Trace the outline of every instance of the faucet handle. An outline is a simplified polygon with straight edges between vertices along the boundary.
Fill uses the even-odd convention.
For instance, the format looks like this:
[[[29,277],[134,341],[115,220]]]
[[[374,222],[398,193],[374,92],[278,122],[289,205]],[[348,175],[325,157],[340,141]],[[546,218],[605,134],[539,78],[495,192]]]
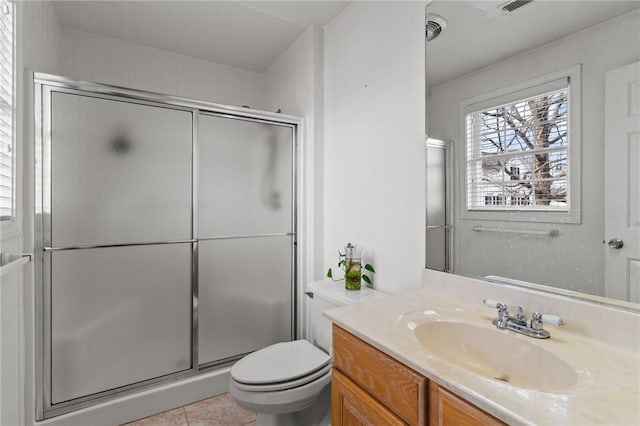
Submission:
[[[565,323],[560,317],[553,315],[546,314],[542,314],[542,322],[553,325],[557,326],[561,326],[565,324]]]
[[[536,329],[542,329],[542,322],[549,324],[557,326],[561,326],[565,324],[563,320],[559,317],[554,315],[542,314],[538,312],[534,312],[531,316],[531,328]]]
[[[483,304],[484,302],[484,305],[490,308],[495,308],[500,309],[500,306],[505,306],[505,307],[507,306],[503,304],[492,299],[484,299]]]
[[[504,318],[506,319],[509,315],[508,310],[508,306],[505,304],[503,304],[492,299],[485,299],[483,302],[485,306],[497,309],[499,318]]]

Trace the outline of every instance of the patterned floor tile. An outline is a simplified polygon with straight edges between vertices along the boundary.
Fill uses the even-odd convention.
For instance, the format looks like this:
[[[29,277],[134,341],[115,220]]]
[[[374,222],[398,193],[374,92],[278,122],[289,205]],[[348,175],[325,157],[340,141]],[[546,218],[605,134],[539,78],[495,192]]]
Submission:
[[[255,426],[256,418],[255,414],[248,411],[238,406],[229,394],[225,394],[200,401],[189,405],[141,419],[122,426]]]
[[[229,394],[224,394],[219,396],[201,401],[184,407],[188,422],[190,426],[242,426],[255,424],[256,415],[238,406]]]
[[[125,425],[126,426],[189,426],[185,411],[183,407],[181,407],[176,409],[150,416]]]

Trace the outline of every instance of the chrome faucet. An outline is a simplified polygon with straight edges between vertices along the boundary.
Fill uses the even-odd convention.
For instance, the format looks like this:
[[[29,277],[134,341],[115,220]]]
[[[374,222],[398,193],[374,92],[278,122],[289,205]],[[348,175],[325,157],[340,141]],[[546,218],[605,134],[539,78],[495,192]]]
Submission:
[[[530,337],[541,339],[545,339],[550,337],[550,333],[543,329],[543,322],[559,326],[563,325],[564,321],[560,318],[556,316],[543,314],[536,312],[532,313],[530,321],[528,325],[522,306],[518,306],[517,313],[513,316],[509,314],[507,305],[495,301],[491,299],[485,299],[484,304],[489,307],[498,309],[498,316],[492,322],[497,328],[511,330]]]

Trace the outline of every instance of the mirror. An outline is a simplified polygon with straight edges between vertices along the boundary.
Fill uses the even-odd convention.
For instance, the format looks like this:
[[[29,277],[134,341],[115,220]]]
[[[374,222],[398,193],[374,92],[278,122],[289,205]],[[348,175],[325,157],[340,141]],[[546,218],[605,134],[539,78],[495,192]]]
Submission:
[[[508,283],[517,280],[554,287],[568,295],[587,294],[633,302],[640,302],[640,96],[640,1],[454,1],[436,0],[427,5],[427,39],[426,45],[427,119],[427,267],[478,278],[492,276],[494,280]]]

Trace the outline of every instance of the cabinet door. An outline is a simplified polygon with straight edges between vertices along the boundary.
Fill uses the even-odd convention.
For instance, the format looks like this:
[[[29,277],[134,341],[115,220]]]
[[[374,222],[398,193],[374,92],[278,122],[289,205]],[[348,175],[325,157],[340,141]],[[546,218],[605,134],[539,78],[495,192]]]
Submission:
[[[433,382],[429,382],[429,426],[453,426],[457,425],[474,426],[505,426],[502,422],[462,399],[442,388]]]
[[[395,414],[411,425],[424,426],[426,422],[424,409],[427,395],[426,379],[396,360],[337,326],[333,327],[333,352],[334,366],[387,407]]]
[[[348,378],[335,369],[333,369],[332,382],[332,426],[367,426],[408,425],[390,411]]]

